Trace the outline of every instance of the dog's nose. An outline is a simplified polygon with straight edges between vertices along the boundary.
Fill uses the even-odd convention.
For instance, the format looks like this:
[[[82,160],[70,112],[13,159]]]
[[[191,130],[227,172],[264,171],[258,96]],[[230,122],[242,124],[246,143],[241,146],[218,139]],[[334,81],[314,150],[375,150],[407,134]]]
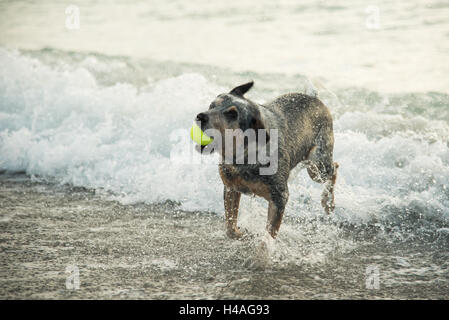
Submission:
[[[207,122],[209,117],[208,116],[207,114],[203,113],[199,113],[196,118],[197,121],[203,122]]]

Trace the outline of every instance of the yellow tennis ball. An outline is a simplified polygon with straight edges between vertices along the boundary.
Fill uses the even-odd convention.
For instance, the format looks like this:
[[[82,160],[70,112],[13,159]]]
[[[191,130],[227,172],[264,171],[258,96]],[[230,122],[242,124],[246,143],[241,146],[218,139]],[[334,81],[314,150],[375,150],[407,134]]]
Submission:
[[[198,125],[194,124],[191,129],[190,132],[191,139],[198,144],[202,145],[203,146],[210,144],[213,140],[214,139],[210,137],[205,134]]]

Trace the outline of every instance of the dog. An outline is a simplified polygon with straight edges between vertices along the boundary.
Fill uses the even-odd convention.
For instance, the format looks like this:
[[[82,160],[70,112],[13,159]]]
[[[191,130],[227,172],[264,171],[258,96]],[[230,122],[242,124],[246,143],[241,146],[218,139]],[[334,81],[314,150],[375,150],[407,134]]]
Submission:
[[[249,129],[262,130],[266,133],[265,142],[268,147],[274,143],[271,133],[273,129],[277,129],[277,169],[275,173],[262,175],[259,170],[265,165],[258,162],[254,164],[242,163],[231,163],[225,161],[225,146],[230,144],[225,138],[211,146],[201,146],[201,152],[206,148],[216,149],[222,155],[222,160],[219,166],[219,173],[224,185],[224,201],[226,233],[230,238],[237,239],[243,238],[244,234],[237,226],[238,211],[241,194],[251,194],[262,197],[269,202],[266,229],[274,240],[277,236],[289,196],[287,181],[291,170],[300,163],[305,166],[311,179],[316,182],[324,184],[321,203],[326,213],[330,214],[335,209],[334,188],[336,183],[338,163],[333,162],[333,152],[334,142],[332,117],[329,110],[318,98],[299,93],[291,93],[282,95],[266,105],[256,103],[243,96],[253,87],[254,81],[236,87],[226,94],[219,94],[211,104],[208,111],[199,113],[196,117],[196,121],[200,123],[203,131],[213,129],[219,132],[222,137],[226,137],[226,131],[239,129],[245,132]],[[248,150],[248,143],[243,147]],[[235,156],[235,146],[232,150]]]

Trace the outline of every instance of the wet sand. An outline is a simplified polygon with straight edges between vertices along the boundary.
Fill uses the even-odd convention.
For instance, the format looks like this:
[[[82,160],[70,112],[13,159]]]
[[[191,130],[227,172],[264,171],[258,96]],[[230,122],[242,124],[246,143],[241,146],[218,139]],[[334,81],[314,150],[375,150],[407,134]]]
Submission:
[[[255,270],[244,266],[245,260],[255,252],[259,239],[232,241],[224,237],[222,215],[204,212],[187,212],[176,209],[176,205],[171,203],[156,205],[122,205],[117,202],[106,200],[91,190],[33,182],[24,175],[9,176],[2,174],[0,181],[0,299],[375,299],[417,299],[449,299],[449,290],[447,252],[427,252],[421,247],[416,249],[365,241],[359,242],[353,250],[329,255],[323,262],[314,264],[286,262],[271,262],[264,270]],[[383,270],[391,269],[389,277],[381,273],[380,289],[366,289],[366,264],[375,263]],[[78,266],[80,285],[78,290],[66,289],[67,266]],[[425,273],[406,272],[413,256],[421,261],[433,261]],[[409,262],[402,262],[396,257],[399,249]],[[296,223],[287,217],[284,224],[292,226]]]

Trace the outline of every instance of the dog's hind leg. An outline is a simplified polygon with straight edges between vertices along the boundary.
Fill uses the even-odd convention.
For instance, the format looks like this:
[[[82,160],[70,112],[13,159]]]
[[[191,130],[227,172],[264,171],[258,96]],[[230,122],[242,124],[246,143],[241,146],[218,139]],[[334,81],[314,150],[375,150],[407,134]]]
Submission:
[[[230,238],[237,239],[241,238],[244,234],[238,229],[237,224],[238,212],[241,194],[240,192],[232,190],[225,186],[224,187],[224,197],[225,217],[226,233]]]
[[[338,163],[334,162],[333,164],[334,170],[333,168],[333,173],[328,180],[326,180],[323,191],[322,196],[321,204],[327,214],[329,214],[333,212],[335,208],[335,202],[334,189],[337,177],[337,173]]]
[[[322,195],[321,203],[326,213],[329,214],[335,209],[334,189],[337,177],[337,173],[338,163],[333,162],[333,135],[331,127],[324,127],[319,133],[316,140],[316,145],[309,151],[308,161],[306,161],[308,173],[312,180],[319,183],[324,183],[325,186]]]

